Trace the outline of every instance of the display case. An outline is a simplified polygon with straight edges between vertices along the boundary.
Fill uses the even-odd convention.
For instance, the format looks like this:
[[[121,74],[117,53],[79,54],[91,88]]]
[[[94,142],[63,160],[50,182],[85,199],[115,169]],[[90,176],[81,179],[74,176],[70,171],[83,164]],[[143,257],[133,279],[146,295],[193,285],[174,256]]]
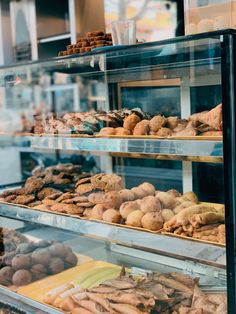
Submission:
[[[231,30],[125,47],[110,47],[94,52],[8,67],[0,69],[1,110],[0,121],[1,192],[0,196],[1,238],[0,303],[23,304],[14,306],[28,313],[38,311],[49,313],[166,313],[171,314],[194,313],[235,313],[235,183],[235,32]],[[62,95],[71,89],[73,97],[64,98],[70,101],[63,104]]]

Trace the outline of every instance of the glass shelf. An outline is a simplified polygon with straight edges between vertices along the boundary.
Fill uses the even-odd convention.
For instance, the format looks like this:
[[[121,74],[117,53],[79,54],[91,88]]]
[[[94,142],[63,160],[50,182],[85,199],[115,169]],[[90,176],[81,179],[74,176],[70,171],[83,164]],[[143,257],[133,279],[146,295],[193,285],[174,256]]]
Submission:
[[[62,137],[32,137],[28,138],[31,148],[36,149],[48,149],[69,150],[92,151],[110,153],[139,154],[152,155],[164,155],[168,160],[168,156],[177,159],[194,159],[200,161],[222,162],[223,158],[223,145],[222,141],[202,140],[186,140],[164,139],[133,139],[129,138],[125,139],[115,138],[85,138]]]
[[[61,314],[62,312],[47,305],[33,300],[10,290],[2,286],[0,286],[0,301],[1,301],[5,304],[9,304],[14,307],[20,309],[28,314],[36,314],[34,313],[43,314]]]
[[[142,139],[122,138],[101,138],[54,136],[9,136],[0,136],[0,148],[14,146],[19,148],[23,151],[28,149],[35,150],[55,150],[74,151],[95,152],[104,153],[133,156],[134,157],[145,157],[144,156],[153,158],[156,157],[160,159],[186,160],[204,162],[223,162],[223,142],[219,140],[185,139],[157,139],[149,138]]]
[[[20,207],[13,205],[0,203],[0,215],[6,217],[29,222],[45,225],[75,232],[82,235],[125,246],[142,250],[143,251],[160,254],[165,256],[169,256],[183,260],[189,260],[195,262],[200,262],[206,265],[225,269],[226,265],[226,252],[225,247],[208,243],[202,243],[198,241],[191,241],[191,240],[164,235],[121,227],[100,222],[86,220],[68,216],[60,215],[53,213],[40,211],[28,208]]]

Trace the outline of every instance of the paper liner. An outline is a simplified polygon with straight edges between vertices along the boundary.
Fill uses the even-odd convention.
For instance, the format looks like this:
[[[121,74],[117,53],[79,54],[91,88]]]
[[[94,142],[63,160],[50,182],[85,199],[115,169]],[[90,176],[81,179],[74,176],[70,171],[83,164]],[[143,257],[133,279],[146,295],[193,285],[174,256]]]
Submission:
[[[44,300],[48,292],[58,287],[66,284],[71,282],[75,286],[74,282],[79,275],[91,271],[91,269],[97,268],[99,273],[99,268],[106,267],[110,267],[116,269],[120,271],[121,267],[113,264],[101,261],[91,261],[75,267],[74,267],[63,272],[59,274],[51,276],[30,284],[26,286],[19,289],[18,292],[20,294],[35,300],[44,304]],[[79,285],[79,283],[76,284]]]

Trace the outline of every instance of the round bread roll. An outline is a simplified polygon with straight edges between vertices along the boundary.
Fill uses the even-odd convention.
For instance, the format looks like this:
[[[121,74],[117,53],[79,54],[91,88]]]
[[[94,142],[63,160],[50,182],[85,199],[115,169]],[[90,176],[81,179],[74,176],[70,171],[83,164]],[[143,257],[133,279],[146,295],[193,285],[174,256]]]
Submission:
[[[127,135],[131,135],[133,133],[131,131],[122,127],[118,127],[117,129],[116,127],[116,135],[121,136]]]
[[[105,127],[101,129],[99,133],[101,135],[107,136],[112,135],[116,135],[116,129],[111,127]]]
[[[120,223],[120,221],[121,217],[119,212],[113,208],[109,208],[111,209],[107,209],[103,214],[103,215],[102,219],[107,222],[114,223]]]
[[[144,213],[140,210],[136,210],[132,212],[127,216],[126,225],[136,227],[142,227],[142,223],[141,222],[142,218],[144,215]]]
[[[165,222],[170,220],[175,215],[173,211],[169,209],[163,209],[161,212],[162,217],[164,221]]]
[[[143,228],[154,231],[158,231],[158,230],[162,229],[163,225],[163,219],[161,213],[155,212],[148,212],[142,217],[141,222]]]
[[[90,202],[96,205],[97,204],[99,204],[103,203],[103,199],[105,194],[104,192],[99,192],[95,193],[91,193],[88,197],[88,202]]]
[[[167,137],[172,135],[172,133],[171,129],[167,128],[163,128],[165,127],[161,128],[159,131],[158,129],[157,136],[162,137]]]
[[[120,205],[122,204],[122,200],[118,191],[110,191],[105,194],[103,198],[103,202],[102,205],[107,209],[112,208],[119,209]]]
[[[124,120],[123,127],[128,130],[133,131],[137,123],[138,123],[142,120],[134,113],[132,113],[132,114],[125,118]]]
[[[159,200],[159,199],[154,196],[146,196],[148,197],[144,197],[140,202],[140,208],[143,213],[152,212],[160,211],[161,209],[161,204]]]
[[[183,197],[186,198],[196,204],[200,203],[199,202],[198,198],[196,194],[194,192],[190,191],[191,192],[187,192],[183,194]]]
[[[124,190],[120,190],[119,193],[120,196],[122,200],[122,202],[131,201],[135,200],[135,193],[132,191],[128,189],[122,189]]]
[[[127,216],[132,212],[141,208],[139,206],[137,202],[138,201],[128,201],[130,202],[126,202],[122,204],[119,211],[122,218],[127,219]]]
[[[168,193],[175,198],[178,197],[182,196],[181,195],[177,190],[173,189],[169,190],[166,192]]]
[[[177,214],[183,210],[183,209],[196,205],[196,204],[190,201],[186,201],[177,206],[173,209],[174,213]]]
[[[150,131],[150,127],[149,125],[150,121],[148,120],[143,120],[136,124],[136,125],[133,131],[133,135],[148,135]]]
[[[156,193],[156,196],[159,200],[161,202],[162,208],[167,208],[171,209],[175,207],[176,203],[175,198],[173,196],[166,192],[162,192],[160,191]]]
[[[131,189],[132,193],[133,191],[135,195],[135,199],[141,199],[146,196],[147,196],[147,194],[145,190],[140,187],[135,187]]]
[[[92,210],[90,218],[95,219],[101,220],[103,219],[103,215],[106,210],[102,204],[98,204],[94,206]]]
[[[150,128],[152,132],[156,132],[160,129],[165,125],[166,121],[165,117],[161,116],[162,115],[158,115],[154,117],[150,120]]]
[[[189,201],[189,199],[185,197],[181,196],[180,197],[176,197],[175,199],[176,203],[176,206],[179,205],[184,202]]]
[[[153,195],[151,196],[155,195],[155,193],[156,189],[155,189],[154,185],[150,184],[152,183],[145,182],[141,184],[140,183],[139,188],[141,188],[146,192],[146,196]]]
[[[12,281],[15,286],[21,286],[26,285],[32,282],[32,275],[30,271],[23,269],[22,269],[15,272],[12,278]]]

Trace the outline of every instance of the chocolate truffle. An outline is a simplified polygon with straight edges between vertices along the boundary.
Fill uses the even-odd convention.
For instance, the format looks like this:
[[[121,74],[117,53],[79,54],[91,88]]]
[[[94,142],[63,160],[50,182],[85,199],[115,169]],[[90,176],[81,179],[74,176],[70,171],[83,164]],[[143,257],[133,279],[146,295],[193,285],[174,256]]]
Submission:
[[[49,267],[48,267],[51,274],[56,274],[62,272],[64,269],[64,262],[62,261],[63,260],[57,257],[53,257],[55,258],[51,258],[49,265]]]
[[[31,271],[32,275],[34,280],[38,280],[43,278],[46,277],[48,272],[45,266],[41,264],[36,264],[32,266]]]
[[[63,258],[68,254],[72,252],[71,248],[68,247],[60,243],[59,243],[51,245],[49,248],[48,247],[50,253],[54,256],[63,257]]]
[[[31,256],[34,263],[37,264],[41,264],[48,265],[49,261],[50,263],[51,256],[48,250],[49,249],[38,249],[34,251]]]
[[[28,269],[30,267],[31,263],[31,259],[29,255],[19,254],[15,256],[12,260],[12,265],[13,269],[17,270],[22,269]]]
[[[15,286],[21,286],[26,285],[30,283],[31,283],[32,279],[32,275],[31,275],[30,271],[23,269],[22,269],[15,272],[12,278],[12,281]]]

